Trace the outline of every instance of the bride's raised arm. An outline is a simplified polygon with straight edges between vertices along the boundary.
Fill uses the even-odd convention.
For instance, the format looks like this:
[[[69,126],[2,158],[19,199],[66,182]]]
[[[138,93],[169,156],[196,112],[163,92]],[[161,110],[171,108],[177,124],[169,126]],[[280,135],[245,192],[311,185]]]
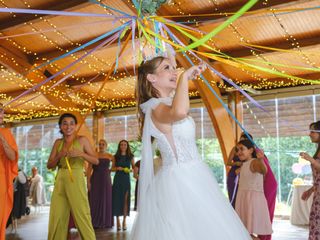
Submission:
[[[188,115],[190,106],[189,100],[188,87],[188,80],[194,79],[200,75],[205,69],[205,65],[200,65],[191,67],[182,73],[179,78],[173,99],[172,105],[170,106],[161,103],[158,107],[154,110],[152,115],[155,120],[160,123],[170,123],[184,119]],[[173,69],[172,65],[171,66]]]

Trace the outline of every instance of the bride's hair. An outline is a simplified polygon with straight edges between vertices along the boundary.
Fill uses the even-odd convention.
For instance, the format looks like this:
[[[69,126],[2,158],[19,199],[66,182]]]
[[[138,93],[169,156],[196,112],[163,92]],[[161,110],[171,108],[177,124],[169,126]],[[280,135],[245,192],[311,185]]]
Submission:
[[[153,74],[163,61],[166,58],[162,56],[158,56],[150,60],[148,60],[144,62],[139,66],[138,71],[138,75],[136,87],[135,92],[135,96],[138,109],[138,114],[137,112],[138,117],[140,132],[140,133],[142,137],[142,132],[144,121],[144,114],[141,109],[140,104],[141,104],[147,101],[151,98],[155,97],[159,97],[159,93],[158,90],[153,87],[150,81],[147,80],[147,75],[149,74]]]

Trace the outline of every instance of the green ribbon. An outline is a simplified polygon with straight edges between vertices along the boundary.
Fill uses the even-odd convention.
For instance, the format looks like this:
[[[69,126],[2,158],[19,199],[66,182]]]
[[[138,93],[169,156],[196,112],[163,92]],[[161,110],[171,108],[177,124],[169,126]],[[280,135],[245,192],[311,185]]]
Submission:
[[[242,8],[220,25],[211,32],[204,37],[193,43],[178,51],[187,51],[191,49],[193,49],[203,44],[216,35],[232,23],[240,17],[246,12],[259,1],[257,0],[251,0],[247,2]]]

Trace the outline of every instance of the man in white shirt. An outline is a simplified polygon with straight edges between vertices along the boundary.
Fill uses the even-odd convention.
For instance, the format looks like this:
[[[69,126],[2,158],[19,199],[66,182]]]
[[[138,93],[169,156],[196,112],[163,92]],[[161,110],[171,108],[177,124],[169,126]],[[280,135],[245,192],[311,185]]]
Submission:
[[[32,204],[34,207],[35,205],[36,211],[38,206],[41,206],[46,203],[45,190],[43,179],[43,177],[42,176],[38,174],[38,170],[37,167],[33,167],[32,170],[32,175],[30,189],[30,197],[32,200]]]

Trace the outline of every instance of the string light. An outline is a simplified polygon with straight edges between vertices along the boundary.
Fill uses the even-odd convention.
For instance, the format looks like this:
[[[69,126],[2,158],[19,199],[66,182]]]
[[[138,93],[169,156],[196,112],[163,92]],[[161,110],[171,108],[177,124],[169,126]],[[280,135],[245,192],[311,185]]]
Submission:
[[[280,19],[276,14],[273,8],[272,11],[272,16],[274,16],[274,17],[279,24],[284,33],[284,36],[286,40],[290,42],[294,49],[295,49],[299,52],[302,57],[303,60],[309,65],[313,67],[316,67],[314,62],[311,61],[307,55],[303,53],[300,47],[300,45],[296,38],[292,35],[289,32],[284,26]]]
[[[74,79],[80,84],[87,84],[82,87],[73,87],[66,84],[67,92],[61,93],[61,86],[49,89],[50,85],[44,85],[40,88],[42,93],[57,98],[62,101],[69,101],[70,98],[74,103],[83,107],[66,108],[57,106],[47,105],[36,100],[27,102],[22,99],[15,102],[10,110],[13,111],[9,115],[12,120],[33,118],[58,115],[59,111],[76,111],[83,114],[90,110],[90,107],[96,95],[88,90],[91,88],[96,88],[99,84],[91,82],[87,83],[85,78],[80,77],[78,73],[73,73],[70,78]],[[110,82],[115,81],[121,81],[121,88],[117,89],[103,89],[101,95],[96,102],[96,110],[105,110],[117,108],[136,106],[133,94],[128,94],[126,90],[134,88],[135,77],[129,74],[124,76],[119,74],[118,77],[110,77]],[[279,87],[300,85],[311,83],[292,79],[288,82],[283,81],[271,82],[257,73],[240,67],[242,72],[250,75],[256,80],[255,83],[244,83],[237,79],[232,79],[238,84],[246,88],[261,89],[269,89]],[[23,89],[29,89],[37,82],[31,78],[29,79],[20,75],[17,76],[13,73],[1,66],[1,73],[4,77],[4,81],[16,84]],[[106,77],[106,73],[101,70],[101,65],[110,67],[112,64],[98,57],[94,54],[91,54],[87,57],[94,61],[81,60],[79,63],[88,68],[93,72],[99,75]],[[71,46],[81,46],[81,43],[73,42],[69,37],[59,30],[57,26],[48,18],[44,17],[38,18],[53,29],[55,34],[65,41]],[[6,38],[8,42],[27,55],[32,56],[38,61],[50,61],[47,59],[39,57],[38,53],[18,44],[18,43],[10,38]],[[60,46],[58,39],[51,39],[46,35],[40,32],[40,37],[45,43],[49,44],[63,54],[69,52]],[[183,0],[175,0],[168,6],[175,9],[177,13],[186,17],[191,15],[182,10],[182,8],[187,9],[184,4]],[[286,31],[286,37],[301,53],[303,57],[309,64],[313,64],[302,52],[294,37]],[[232,24],[230,26],[240,42],[249,43],[249,40],[242,36],[236,26]],[[42,110],[26,110],[19,108],[14,108],[14,106],[23,102],[26,106],[32,106],[36,109],[44,109]],[[62,69],[58,62],[48,64],[48,69],[57,72]],[[0,58],[4,58],[6,62],[10,61],[16,66],[20,65],[15,60],[6,55],[6,53],[1,53]],[[219,2],[216,0],[208,0],[213,6],[214,11],[219,12]],[[257,53],[253,50],[250,51],[253,56],[266,62],[268,60],[262,55]],[[31,22],[25,22],[24,24],[32,29],[33,32],[39,32],[39,29]],[[112,96],[125,98],[121,100],[115,98],[107,99],[107,91],[112,91]],[[39,70],[34,73],[38,79],[45,79],[44,75]],[[9,101],[13,98],[5,94],[1,94],[3,101]],[[213,39],[210,39],[210,43],[217,52],[221,51],[215,44]],[[189,93],[189,97],[199,97],[199,92],[193,91]],[[105,13],[109,15],[117,15],[108,9],[104,8]],[[22,1],[27,8],[33,8],[27,1]],[[74,53],[69,56],[74,60],[80,59]],[[218,85],[218,87],[228,90],[229,87],[225,85]],[[194,19],[187,21],[194,22],[197,27],[199,22]],[[263,5],[268,5],[268,1],[263,1]],[[0,0],[1,3],[7,8],[3,0]],[[124,23],[124,19],[120,19],[120,23]],[[281,19],[280,18],[279,23],[282,28]],[[52,80],[53,84],[59,80]],[[23,69],[28,72],[31,69]],[[86,54],[87,50],[81,51]],[[222,17],[226,13],[221,13]],[[273,70],[278,70],[274,66]],[[13,18],[17,16],[12,14]],[[64,77],[67,73],[62,74]]]
[[[255,79],[254,83],[248,84],[249,83],[244,83],[240,81],[237,79],[230,79],[232,80],[238,85],[249,88],[262,90],[263,89],[270,89],[282,87],[285,87],[301,85],[310,85],[310,81],[299,80],[291,78],[287,78],[291,81],[290,82],[280,81],[270,81],[270,79],[262,77],[261,74],[259,74],[255,72],[249,71],[243,68],[240,68],[241,71],[249,75],[254,79]],[[233,23],[228,26],[230,27],[240,42],[249,43],[251,42],[243,36],[241,34],[238,30],[238,29]],[[268,63],[268,61],[263,55],[258,53],[254,50],[250,48],[250,53],[254,56],[259,59],[259,58],[263,60],[264,62]],[[219,87],[227,90],[231,88],[222,84],[219,84]],[[218,3],[215,1],[211,2],[214,4],[216,10],[218,11]],[[275,70],[279,72],[284,72],[277,69],[276,67],[272,66],[272,70]],[[268,1],[266,0],[264,2],[263,0],[263,5],[267,6],[268,5]],[[214,43],[215,42],[211,39],[210,38],[210,43]],[[219,51],[215,45],[214,44],[215,50]],[[270,9],[274,14],[274,9],[270,8]],[[280,21],[279,22],[281,25]],[[267,64],[270,65],[272,64]]]
[[[270,133],[267,130],[263,125],[260,120],[259,120],[257,116],[249,106],[247,102],[245,102],[243,103],[246,108],[257,122],[257,123],[264,132],[267,137],[270,137]]]

